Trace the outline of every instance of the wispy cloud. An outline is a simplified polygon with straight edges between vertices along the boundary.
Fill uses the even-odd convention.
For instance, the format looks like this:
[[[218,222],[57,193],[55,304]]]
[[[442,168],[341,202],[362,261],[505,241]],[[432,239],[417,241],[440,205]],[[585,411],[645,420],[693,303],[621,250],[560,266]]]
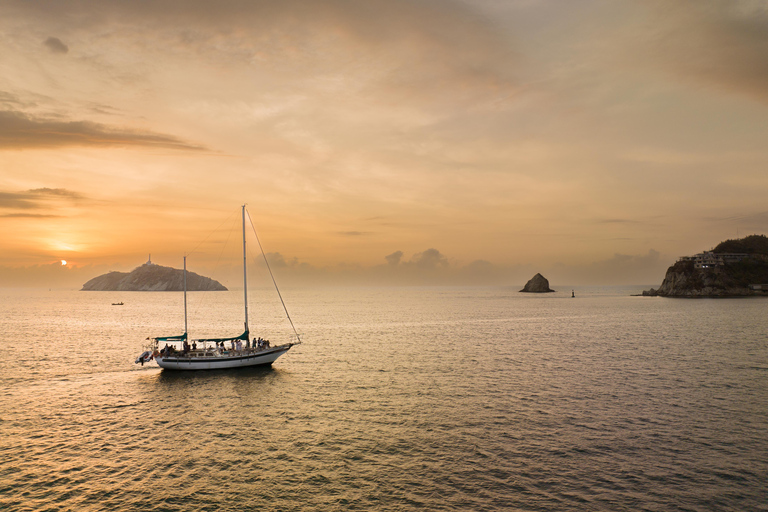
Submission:
[[[234,0],[218,2],[214,10],[208,1],[108,2],[85,0],[73,5],[61,5],[55,2],[38,3],[10,0],[12,14],[35,19],[37,24],[52,32],[65,31],[87,36],[111,26],[110,39],[122,41],[126,48],[145,50],[150,37],[153,46],[171,49],[178,54],[191,53],[196,60],[252,66],[267,66],[282,75],[293,65],[302,70],[300,83],[306,85],[311,79],[327,84],[342,84],[347,88],[386,90],[400,102],[434,100],[459,93],[467,99],[478,99],[478,94],[507,96],[517,87],[514,72],[518,57],[506,32],[460,0],[373,0],[366,2],[351,2],[347,0],[287,0],[279,2]],[[45,43],[51,50],[63,48],[51,39]],[[365,71],[351,80],[348,74],[354,70]]]
[[[19,111],[8,110],[0,112],[0,149],[54,148],[69,146],[114,147],[151,147],[190,151],[202,151],[204,147],[187,142],[172,136],[145,131],[113,128],[102,124],[86,121],[62,121],[31,116]]]
[[[651,31],[658,35],[650,47],[654,59],[672,73],[682,78],[748,95],[763,102],[768,102],[768,6],[765,2],[744,0],[682,0],[671,2],[662,0],[644,4],[651,7],[653,15]]]
[[[32,189],[28,191],[29,195],[40,197],[48,197],[52,196],[66,198],[74,200],[79,200],[84,198],[80,193],[65,189],[59,188],[46,188],[42,188]]]
[[[19,213],[12,213],[8,214],[0,214],[0,218],[56,218],[61,216],[55,215],[41,214]]]
[[[20,192],[8,192],[0,191],[0,208],[10,209],[29,210],[48,208],[48,200],[67,200],[71,202],[76,202],[85,199],[83,195],[77,192],[60,188],[38,188]],[[46,216],[46,215],[23,213],[14,213],[3,215],[5,217],[31,217]]]
[[[768,232],[768,211],[757,211],[759,212],[740,213],[740,214],[724,216],[708,216],[703,219],[710,222],[717,226],[727,225],[732,229],[740,230],[741,237],[751,234],[758,234]]]
[[[603,219],[597,219],[593,222],[596,224],[636,224],[640,222],[637,220],[618,218],[605,218]]]

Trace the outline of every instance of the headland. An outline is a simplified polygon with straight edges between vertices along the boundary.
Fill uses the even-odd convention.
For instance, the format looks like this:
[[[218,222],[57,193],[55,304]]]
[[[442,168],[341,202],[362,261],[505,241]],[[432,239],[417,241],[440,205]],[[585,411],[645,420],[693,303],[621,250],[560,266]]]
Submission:
[[[717,245],[714,249],[691,256],[684,256],[668,269],[661,285],[658,289],[643,290],[642,296],[687,297],[729,297],[768,296],[768,237],[761,235],[753,235],[740,239],[727,240]]]

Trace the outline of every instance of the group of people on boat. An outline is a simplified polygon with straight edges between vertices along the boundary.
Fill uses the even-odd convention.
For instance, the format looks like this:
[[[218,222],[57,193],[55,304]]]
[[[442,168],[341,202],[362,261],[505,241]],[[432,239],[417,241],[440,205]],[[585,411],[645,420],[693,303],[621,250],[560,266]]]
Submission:
[[[257,338],[254,338],[253,343],[253,348],[261,350],[261,349],[270,348],[270,344],[269,340],[262,339],[261,337]]]
[[[155,356],[167,356],[172,354],[178,351],[173,345],[166,343],[165,347],[152,354]],[[188,355],[190,351],[197,351],[197,345],[195,341],[190,345],[185,339],[182,345],[182,349],[181,351],[184,356]]]
[[[256,350],[260,350],[270,348],[270,344],[269,340],[262,339],[261,337],[255,338],[254,336],[252,344],[250,340],[246,339],[244,348],[243,345],[242,340],[239,339],[235,340],[231,340],[231,349],[238,352],[242,352],[243,350],[250,351],[251,349]],[[221,343],[221,350],[225,349],[223,340]],[[218,341],[217,346],[218,348]]]
[[[259,351],[270,348],[270,341],[259,337],[254,337],[252,343],[247,338],[243,347],[243,341],[239,339],[235,340],[230,340],[231,345],[230,349],[234,352],[238,353],[255,351]],[[154,356],[171,356],[180,351],[171,344],[166,343],[165,347],[159,350],[155,350]],[[182,356],[187,356],[191,352],[197,352],[197,344],[194,340],[191,345],[185,340],[182,342]],[[215,341],[216,352],[223,354],[227,349],[225,345],[225,341]]]

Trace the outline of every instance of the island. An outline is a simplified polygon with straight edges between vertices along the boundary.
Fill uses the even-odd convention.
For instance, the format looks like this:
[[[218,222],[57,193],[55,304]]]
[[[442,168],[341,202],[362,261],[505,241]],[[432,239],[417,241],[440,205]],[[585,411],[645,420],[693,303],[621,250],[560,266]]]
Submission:
[[[661,285],[658,289],[652,289],[641,292],[643,296],[684,297],[742,297],[763,295],[768,297],[768,238],[764,235],[751,235],[744,238],[723,241],[713,249],[691,256],[683,256],[668,269]]]
[[[520,293],[547,293],[554,292],[554,290],[550,289],[548,280],[539,273],[537,273],[532,279],[528,281],[522,290],[520,290]]]
[[[152,263],[151,258],[148,262],[136,268],[130,272],[121,272],[113,271],[94,278],[84,284],[81,291],[184,291],[184,270],[159,265]],[[186,271],[187,291],[227,291],[227,288],[216,280]]]

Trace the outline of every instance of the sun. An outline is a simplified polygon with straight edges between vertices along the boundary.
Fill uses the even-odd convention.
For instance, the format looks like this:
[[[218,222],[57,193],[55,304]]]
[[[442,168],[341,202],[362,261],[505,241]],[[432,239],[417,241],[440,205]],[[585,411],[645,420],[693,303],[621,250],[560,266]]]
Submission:
[[[64,266],[68,265],[67,264],[67,261],[62,259],[61,261],[61,265]]]

